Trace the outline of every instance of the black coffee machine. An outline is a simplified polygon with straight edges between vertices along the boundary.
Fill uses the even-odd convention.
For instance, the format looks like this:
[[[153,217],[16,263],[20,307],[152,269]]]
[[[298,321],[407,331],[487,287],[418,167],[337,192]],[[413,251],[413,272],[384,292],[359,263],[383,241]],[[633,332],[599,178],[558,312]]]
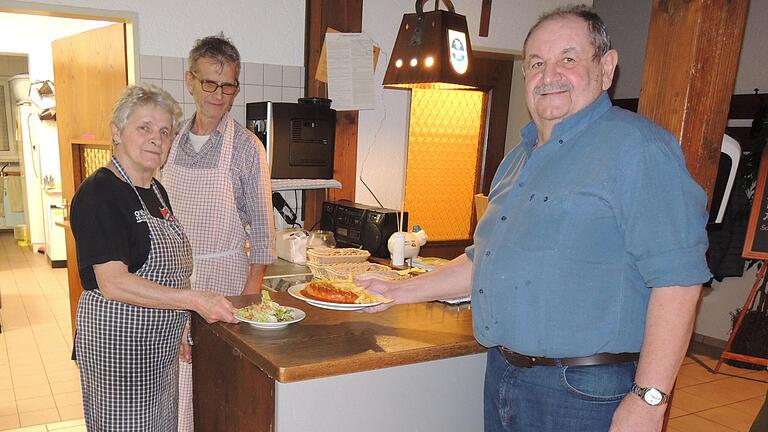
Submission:
[[[265,101],[267,102],[246,103],[246,127],[259,137],[265,146],[271,170],[271,179],[333,179],[334,148],[336,113],[330,106],[330,100],[321,98],[301,98],[298,103]]]

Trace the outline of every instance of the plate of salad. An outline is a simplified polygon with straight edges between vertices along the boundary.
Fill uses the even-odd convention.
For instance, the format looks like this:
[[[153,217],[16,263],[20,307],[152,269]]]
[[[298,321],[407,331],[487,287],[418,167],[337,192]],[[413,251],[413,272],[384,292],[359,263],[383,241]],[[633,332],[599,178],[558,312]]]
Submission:
[[[236,310],[234,315],[239,320],[261,329],[278,329],[287,327],[290,324],[303,320],[306,316],[305,312],[297,308],[279,305],[271,299],[268,291],[263,290],[261,303],[255,303]]]

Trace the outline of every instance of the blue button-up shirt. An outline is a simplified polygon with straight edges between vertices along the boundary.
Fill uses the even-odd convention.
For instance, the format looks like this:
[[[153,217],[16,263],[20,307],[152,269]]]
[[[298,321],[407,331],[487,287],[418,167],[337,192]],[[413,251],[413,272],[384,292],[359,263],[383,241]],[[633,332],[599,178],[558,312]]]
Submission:
[[[698,285],[710,279],[705,257],[708,244],[706,233],[706,194],[688,173],[681,149],[674,137],[647,118],[613,106],[605,92],[596,101],[556,125],[548,142],[536,148],[537,130],[532,122],[521,131],[522,141],[500,164],[490,189],[488,210],[477,226],[473,244],[466,253],[473,260],[472,295],[475,337],[486,347],[501,345],[523,354],[553,357],[585,356],[603,352],[638,352],[642,344],[650,287]]]

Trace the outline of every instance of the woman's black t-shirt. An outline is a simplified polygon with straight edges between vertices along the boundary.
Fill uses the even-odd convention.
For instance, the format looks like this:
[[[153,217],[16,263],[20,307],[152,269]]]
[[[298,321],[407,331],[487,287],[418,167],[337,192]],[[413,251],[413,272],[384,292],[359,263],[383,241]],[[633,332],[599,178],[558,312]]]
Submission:
[[[143,266],[148,256],[150,248],[149,230],[141,204],[132,187],[106,168],[100,168],[85,180],[80,185],[73,199],[70,211],[70,222],[75,239],[80,278],[84,289],[89,290],[98,288],[92,265],[115,261],[120,261],[126,264],[129,272],[134,273]],[[136,187],[152,216],[162,218],[162,205],[151,187],[145,188]],[[160,183],[153,179],[158,186],[165,202],[170,206],[167,193]]]

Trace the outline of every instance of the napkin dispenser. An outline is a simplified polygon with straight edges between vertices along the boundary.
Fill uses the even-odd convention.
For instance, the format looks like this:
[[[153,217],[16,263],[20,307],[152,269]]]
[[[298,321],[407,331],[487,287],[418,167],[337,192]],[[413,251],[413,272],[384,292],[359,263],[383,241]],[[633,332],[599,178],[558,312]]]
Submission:
[[[289,228],[291,229],[278,230],[276,234],[276,238],[277,254],[279,258],[298,264],[305,264],[307,260],[306,253],[310,238],[310,233],[303,229],[299,228]]]

